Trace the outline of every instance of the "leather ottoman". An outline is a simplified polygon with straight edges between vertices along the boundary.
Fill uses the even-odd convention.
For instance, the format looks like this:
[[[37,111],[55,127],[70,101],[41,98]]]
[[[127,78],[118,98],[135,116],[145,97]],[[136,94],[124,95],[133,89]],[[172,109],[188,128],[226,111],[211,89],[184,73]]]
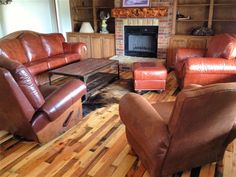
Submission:
[[[134,88],[134,90],[138,92],[144,90],[161,90],[161,91],[165,90],[166,85],[167,71],[165,67],[162,63],[156,62],[135,62],[133,68]]]

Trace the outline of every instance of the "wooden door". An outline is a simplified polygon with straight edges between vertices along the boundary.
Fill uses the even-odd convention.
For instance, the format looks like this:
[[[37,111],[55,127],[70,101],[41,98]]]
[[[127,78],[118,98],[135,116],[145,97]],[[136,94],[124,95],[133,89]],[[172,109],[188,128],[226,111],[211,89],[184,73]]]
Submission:
[[[115,41],[114,36],[106,36],[104,35],[102,39],[102,47],[103,57],[105,58],[109,58],[115,55]]]
[[[78,42],[79,40],[78,35],[73,33],[67,33],[67,41],[70,42]]]
[[[86,44],[87,48],[87,54],[86,58],[91,58],[92,57],[91,50],[91,46],[90,35],[88,34],[89,35],[84,34],[80,34],[78,35],[79,41],[77,42],[81,42]]]
[[[203,37],[205,38],[189,38],[187,42],[187,48],[196,48],[205,49],[206,47],[207,42],[207,38]]]
[[[92,56],[90,57],[95,58],[101,58],[103,57],[102,46],[102,40],[100,36],[98,35],[95,35],[91,36],[91,54]]]

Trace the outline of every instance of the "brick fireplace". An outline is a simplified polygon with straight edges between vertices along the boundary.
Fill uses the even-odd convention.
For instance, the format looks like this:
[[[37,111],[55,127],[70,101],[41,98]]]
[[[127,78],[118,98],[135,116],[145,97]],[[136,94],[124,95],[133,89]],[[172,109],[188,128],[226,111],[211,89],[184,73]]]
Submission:
[[[166,17],[156,18],[116,18],[115,20],[116,46],[116,55],[120,56],[124,56],[125,54],[125,32],[124,30],[125,26],[158,26],[158,32],[157,37],[158,35],[157,46],[157,58],[164,59],[168,58],[167,57],[167,51],[169,38],[171,34],[172,22],[172,0],[161,0],[163,2],[159,2],[160,0],[152,0],[151,3],[151,7],[165,6],[168,7],[168,14]],[[115,6],[117,7],[121,7],[122,1],[123,0],[116,0],[115,2]]]

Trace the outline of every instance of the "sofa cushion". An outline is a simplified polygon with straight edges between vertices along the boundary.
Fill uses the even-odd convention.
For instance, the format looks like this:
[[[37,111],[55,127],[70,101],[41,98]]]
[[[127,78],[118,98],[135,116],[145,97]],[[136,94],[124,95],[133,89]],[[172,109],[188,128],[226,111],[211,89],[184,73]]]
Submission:
[[[22,91],[25,95],[29,101],[36,110],[42,106],[45,102],[45,101],[40,91],[39,90],[35,81],[25,66],[13,60],[9,59],[1,58],[0,61],[0,67],[4,68],[10,71],[10,72],[15,80],[18,84]]]
[[[21,42],[25,50],[29,60],[32,61],[36,61],[36,60],[48,57],[47,53],[44,49],[40,36],[36,33],[32,33],[28,32],[29,33],[23,33],[20,37]]]
[[[63,66],[66,64],[66,61],[64,57],[50,57],[49,59],[48,57],[47,64],[48,62],[48,67],[49,69],[53,69],[58,67]]]
[[[222,34],[220,35],[215,36],[209,41],[208,46],[208,48],[206,56],[208,57],[219,58],[234,59],[236,56],[236,39],[232,36],[228,34]]]
[[[48,56],[53,56],[55,55],[64,53],[63,47],[62,43],[65,41],[63,35],[58,33],[59,34],[55,34],[56,33],[52,34],[45,34],[41,35],[41,39],[43,44],[43,46],[46,51]]]
[[[80,59],[80,54],[76,53],[70,53],[66,54],[62,54],[54,56],[55,57],[61,58],[65,58],[66,62],[66,63],[70,63],[75,61],[79,61]]]
[[[32,75],[36,75],[46,71],[49,69],[47,59],[48,61],[47,57],[46,59],[42,59],[28,63],[25,64],[25,65],[29,71]]]
[[[19,39],[5,39],[0,42],[0,55],[4,56],[4,57],[19,61],[19,62],[23,64],[28,62],[28,59],[25,52],[23,47],[20,42]]]

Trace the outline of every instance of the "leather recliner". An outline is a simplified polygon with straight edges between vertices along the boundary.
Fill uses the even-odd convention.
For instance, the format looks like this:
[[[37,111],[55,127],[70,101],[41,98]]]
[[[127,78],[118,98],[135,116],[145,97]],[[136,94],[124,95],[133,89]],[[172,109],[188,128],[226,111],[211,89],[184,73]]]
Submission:
[[[179,93],[175,102],[163,102],[152,105],[142,96],[132,93],[126,95],[121,99],[119,107],[120,117],[126,127],[126,135],[129,143],[134,151],[138,156],[152,177],[168,176],[178,172],[191,169],[211,162],[218,161],[222,159],[227,146],[236,136],[236,83],[222,83],[205,86],[196,86],[193,88],[184,89]]]
[[[81,81],[76,79],[69,82],[60,88],[53,86],[38,86],[33,77],[25,66],[16,61],[2,57],[0,57],[0,126],[0,130],[5,130],[29,140],[33,140],[40,143],[45,143],[56,137],[78,123],[79,120],[82,116],[82,109],[81,98],[86,92],[86,85]]]
[[[201,49],[181,48],[177,50],[176,57],[175,72],[180,88],[184,88],[186,86],[190,84],[199,84],[204,85],[217,83],[232,82],[236,81],[236,40],[235,35],[231,34],[221,34],[212,37],[209,41],[207,49]]]

